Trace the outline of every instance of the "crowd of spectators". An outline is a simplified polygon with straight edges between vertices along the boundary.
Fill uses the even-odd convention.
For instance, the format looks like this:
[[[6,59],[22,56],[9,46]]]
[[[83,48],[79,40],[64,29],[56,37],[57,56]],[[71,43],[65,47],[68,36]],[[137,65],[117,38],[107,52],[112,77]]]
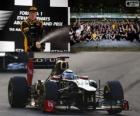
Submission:
[[[78,43],[82,41],[100,41],[104,39],[115,40],[119,41],[123,39],[126,40],[133,42],[134,40],[140,42],[140,23],[138,19],[132,19],[134,20],[126,19],[95,19],[91,21],[80,22],[82,21],[77,21],[72,23],[69,34],[70,36],[71,45]]]

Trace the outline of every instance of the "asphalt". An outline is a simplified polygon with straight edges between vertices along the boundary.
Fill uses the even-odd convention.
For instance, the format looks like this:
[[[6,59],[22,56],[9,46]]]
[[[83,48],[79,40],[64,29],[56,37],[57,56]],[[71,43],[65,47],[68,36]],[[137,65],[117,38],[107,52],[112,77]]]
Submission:
[[[140,94],[139,90],[140,86],[140,53],[138,52],[79,52],[81,53],[73,54],[56,54],[46,53],[48,54],[42,53],[37,53],[36,52],[35,57],[56,57],[61,55],[66,56],[70,56],[70,60],[69,58],[68,60],[70,64],[70,68],[74,71],[79,75],[89,76],[90,79],[94,79],[96,81],[101,80],[101,85],[103,86],[107,81],[114,80],[119,80],[123,86],[125,97],[129,102],[130,104],[130,111],[125,111],[120,114],[116,115],[119,116],[139,116],[140,112]],[[53,114],[43,113],[40,111],[36,109],[28,107],[25,109],[14,109],[10,108],[8,101],[8,97],[7,93],[8,83],[10,77],[19,75],[26,76],[26,74],[2,73],[0,75],[0,116],[43,116],[48,115],[46,116],[54,115],[54,116],[58,115],[69,116],[74,115],[79,116],[84,115],[89,116],[93,115],[100,116],[104,116],[108,115],[106,111],[100,111],[86,112],[81,112],[77,110],[65,111],[66,110],[59,111]],[[34,82],[39,79],[46,79],[49,74],[51,70],[35,70],[34,77]]]

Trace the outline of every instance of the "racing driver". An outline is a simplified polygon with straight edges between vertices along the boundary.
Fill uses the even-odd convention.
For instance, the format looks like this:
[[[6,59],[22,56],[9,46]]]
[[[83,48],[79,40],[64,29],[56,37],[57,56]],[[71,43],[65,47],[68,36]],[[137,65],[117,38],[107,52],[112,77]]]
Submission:
[[[30,52],[34,51],[32,52],[36,51],[34,52],[43,51],[44,49],[44,45],[39,42],[41,40],[43,32],[43,26],[41,22],[37,20],[37,8],[33,6],[29,8],[29,15],[27,19],[26,20],[22,22],[21,27],[21,31],[23,32],[24,38],[24,52]]]

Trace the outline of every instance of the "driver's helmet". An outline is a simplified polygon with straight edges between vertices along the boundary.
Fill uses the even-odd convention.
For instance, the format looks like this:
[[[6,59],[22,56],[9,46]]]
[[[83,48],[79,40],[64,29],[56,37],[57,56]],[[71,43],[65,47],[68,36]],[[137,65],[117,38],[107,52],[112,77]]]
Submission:
[[[67,79],[71,80],[74,79],[75,74],[74,73],[72,70],[68,69],[66,70],[62,73],[62,77],[63,79]]]

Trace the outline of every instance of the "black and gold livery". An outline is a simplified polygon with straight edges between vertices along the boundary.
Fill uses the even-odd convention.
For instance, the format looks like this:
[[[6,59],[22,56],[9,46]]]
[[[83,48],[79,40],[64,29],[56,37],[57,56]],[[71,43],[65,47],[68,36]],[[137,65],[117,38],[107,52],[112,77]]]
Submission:
[[[44,47],[44,45],[40,45],[42,46],[39,48],[36,47],[36,45],[37,43],[35,42],[39,42],[41,40],[43,32],[43,26],[42,22],[38,21],[37,19],[33,20],[32,21],[29,17],[28,19],[22,22],[21,26],[21,30],[24,36],[24,51],[26,52],[43,51]],[[29,12],[37,12],[37,11],[36,7],[30,7]]]
[[[68,62],[64,60],[70,57],[61,56],[60,57],[54,58],[35,58],[29,59],[27,71],[27,78],[18,76],[12,77],[10,78],[8,88],[8,98],[11,108],[23,108],[30,105],[34,108],[40,109],[44,112],[55,113],[53,112],[58,112],[57,109],[59,110],[59,107],[65,107],[64,110],[69,111],[73,110],[72,106],[80,110],[85,113],[91,111],[97,110],[106,111],[111,115],[116,115],[120,113],[124,110],[129,110],[129,103],[124,97],[124,92],[121,83],[118,81],[109,81],[105,84],[104,88],[101,89],[101,85],[99,80],[99,84],[94,80],[89,79],[87,76],[76,75],[73,71],[68,69]],[[32,81],[34,77],[33,71],[34,73],[34,69],[44,69],[44,65],[46,69],[52,69],[52,72],[45,81],[43,80],[39,80],[33,84]]]

